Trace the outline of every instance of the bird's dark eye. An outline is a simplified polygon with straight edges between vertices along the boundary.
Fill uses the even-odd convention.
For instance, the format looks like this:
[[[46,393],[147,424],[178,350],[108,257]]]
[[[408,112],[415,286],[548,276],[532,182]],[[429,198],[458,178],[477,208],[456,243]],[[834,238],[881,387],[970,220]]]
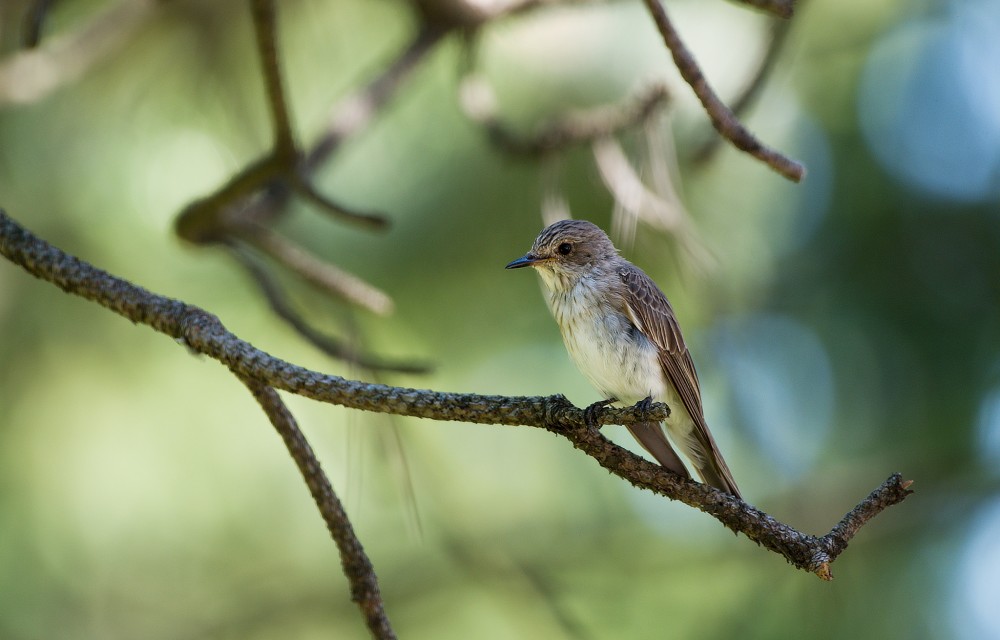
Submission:
[[[568,243],[563,243],[558,246],[557,250],[559,254],[563,255],[567,255],[571,253],[572,249],[572,244]]]

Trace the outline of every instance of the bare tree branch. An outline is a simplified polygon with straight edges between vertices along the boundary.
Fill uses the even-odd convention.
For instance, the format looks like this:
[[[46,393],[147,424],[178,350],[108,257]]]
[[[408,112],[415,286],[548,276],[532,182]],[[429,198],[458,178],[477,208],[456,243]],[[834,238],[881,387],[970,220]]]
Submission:
[[[665,11],[660,0],[643,0],[649,11],[684,80],[689,84],[707,112],[713,125],[719,133],[738,148],[759,159],[785,177],[795,182],[800,182],[806,173],[803,165],[766,146],[753,135],[718,97],[710,86],[693,56],[684,44]]]
[[[238,236],[291,270],[307,282],[324,291],[380,315],[386,315],[392,312],[394,304],[389,295],[358,277],[318,258],[300,246],[289,241],[279,234],[266,227],[255,225],[246,225],[236,230]]]
[[[177,217],[174,228],[180,237],[195,244],[219,244],[237,246],[242,242],[251,244],[310,283],[349,302],[380,314],[391,313],[394,304],[389,296],[361,279],[313,255],[297,244],[272,231],[271,226],[295,193],[325,212],[341,220],[372,229],[385,229],[390,221],[383,215],[353,210],[320,193],[310,182],[310,174],[337,146],[338,138],[328,136],[306,157],[296,146],[279,60],[275,3],[271,0],[249,0],[255,37],[274,136],[272,148],[265,156],[249,164],[213,193],[186,206]],[[240,263],[263,290],[273,310],[304,338],[331,356],[344,356],[353,362],[380,366],[376,359],[349,351],[337,341],[314,330],[287,304],[278,284],[245,260]],[[425,29],[393,68],[370,86],[372,102],[379,107],[385,104],[395,87],[440,35]],[[406,366],[411,372],[419,368]]]
[[[54,0],[33,0],[25,13],[22,36],[22,46],[29,49],[37,47],[41,40],[42,31],[49,11],[54,3]]]
[[[540,427],[563,437],[614,474],[638,486],[706,512],[726,526],[785,558],[790,564],[830,580],[830,566],[864,524],[886,508],[900,502],[910,494],[909,483],[896,473],[851,511],[826,535],[818,537],[802,533],[729,494],[678,476],[607,440],[597,427],[588,425],[585,415],[560,395],[547,397],[506,397],[419,390],[355,381],[311,371],[265,353],[227,331],[218,318],[194,306],[153,293],[115,277],[61,251],[29,233],[0,210],[0,253],[32,274],[70,293],[89,299],[137,323],[145,324],[186,344],[192,350],[218,360],[241,378],[324,402],[362,410],[442,420]],[[596,415],[597,424],[631,424],[641,421],[662,421],[669,412],[664,404],[655,404],[650,408],[601,409]]]
[[[413,362],[396,362],[373,358],[331,336],[316,330],[295,310],[282,289],[270,273],[251,256],[247,250],[236,243],[231,243],[234,256],[258,286],[275,314],[284,321],[300,335],[327,355],[370,371],[380,370],[414,374],[426,373],[429,369],[429,365]]]
[[[389,221],[387,217],[381,214],[356,211],[319,193],[309,182],[297,175],[293,175],[290,180],[291,184],[295,191],[324,212],[343,221],[378,230],[386,229],[389,225]]]
[[[381,72],[360,89],[342,98],[331,110],[326,130],[308,151],[302,165],[302,171],[307,175],[314,173],[339,147],[346,139],[364,129],[389,103],[404,83],[447,32],[426,26],[421,29],[399,55]]]
[[[250,0],[251,9],[258,53],[260,57],[272,122],[274,137],[274,155],[292,160],[297,154],[283,86],[276,40],[276,18],[273,0]]]
[[[385,613],[375,571],[356,534],[344,508],[309,443],[299,428],[295,419],[275,390],[253,379],[241,378],[260,405],[279,434],[297,466],[339,550],[344,574],[350,583],[352,600],[357,603],[374,638],[388,640],[397,638]]]
[[[0,60],[0,105],[8,103],[23,104],[38,101],[63,86],[81,77],[95,65],[119,51],[160,9],[160,4],[154,0],[120,0],[72,32],[49,39],[41,46],[20,51]]]

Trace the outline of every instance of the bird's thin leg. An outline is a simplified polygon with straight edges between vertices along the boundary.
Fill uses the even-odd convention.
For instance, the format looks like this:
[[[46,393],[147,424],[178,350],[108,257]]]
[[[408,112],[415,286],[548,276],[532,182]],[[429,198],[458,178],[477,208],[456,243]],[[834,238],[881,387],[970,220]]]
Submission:
[[[617,401],[617,398],[613,397],[593,403],[584,409],[584,415],[586,424],[592,428],[599,428],[600,426],[598,419],[600,411],[605,407]]]

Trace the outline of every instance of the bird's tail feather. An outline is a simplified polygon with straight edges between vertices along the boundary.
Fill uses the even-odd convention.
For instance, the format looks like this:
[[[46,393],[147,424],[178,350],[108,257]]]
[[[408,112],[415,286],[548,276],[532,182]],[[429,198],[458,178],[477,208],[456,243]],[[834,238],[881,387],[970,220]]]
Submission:
[[[706,425],[702,422],[702,428],[693,427],[687,435],[682,445],[682,450],[692,462],[694,467],[704,483],[731,494],[738,498],[743,499],[730,470]]]
[[[663,429],[659,423],[651,422],[642,422],[627,427],[633,436],[663,467],[686,478],[692,477],[679,456],[669,442]],[[741,494],[725,462],[716,448],[703,452],[700,447],[691,447],[688,453],[694,466],[703,482],[742,499]]]
[[[627,426],[633,436],[662,466],[679,475],[686,478],[691,478],[690,474],[678,455],[668,441],[661,425],[656,422],[642,422]]]
[[[718,456],[718,467],[714,460],[701,466],[695,467],[698,473],[705,483],[729,493],[738,498],[742,499],[742,496],[721,456]]]

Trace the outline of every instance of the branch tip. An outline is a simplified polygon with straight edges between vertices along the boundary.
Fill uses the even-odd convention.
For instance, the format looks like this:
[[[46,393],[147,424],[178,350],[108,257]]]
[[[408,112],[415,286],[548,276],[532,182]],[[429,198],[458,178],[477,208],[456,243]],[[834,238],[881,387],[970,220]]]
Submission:
[[[833,575],[830,566],[830,562],[823,562],[814,572],[819,578],[823,580],[828,582],[833,580]]]

